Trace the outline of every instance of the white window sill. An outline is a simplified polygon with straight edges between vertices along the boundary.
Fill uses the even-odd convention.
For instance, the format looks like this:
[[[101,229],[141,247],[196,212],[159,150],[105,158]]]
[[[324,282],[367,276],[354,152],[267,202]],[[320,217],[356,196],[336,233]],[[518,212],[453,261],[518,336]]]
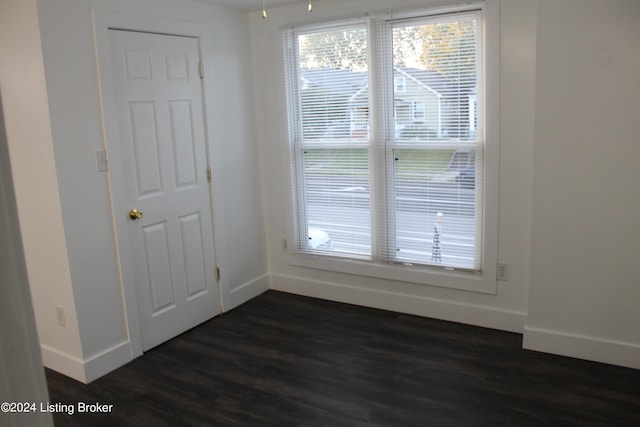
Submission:
[[[478,272],[432,267],[415,267],[408,265],[385,265],[363,260],[356,260],[312,254],[296,253],[290,256],[289,265],[300,267],[329,271],[389,280],[475,292],[495,295],[497,291],[497,282],[495,277],[487,277],[486,272]]]

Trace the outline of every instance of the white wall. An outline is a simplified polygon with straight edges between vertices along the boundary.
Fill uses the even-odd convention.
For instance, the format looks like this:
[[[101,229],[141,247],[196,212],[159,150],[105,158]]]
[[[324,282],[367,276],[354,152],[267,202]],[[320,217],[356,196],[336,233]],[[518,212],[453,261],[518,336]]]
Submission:
[[[535,173],[531,282],[525,347],[534,349],[640,368],[640,277],[637,268],[640,257],[640,166],[639,121],[640,115],[640,86],[637,79],[640,66],[640,2],[632,0],[562,0],[541,0],[538,11]]]
[[[213,160],[214,198],[216,221],[217,246],[223,291],[223,307],[226,312],[268,288],[267,263],[259,154],[259,129],[255,129],[254,93],[253,88],[249,18],[246,13],[212,7],[209,13],[214,49],[207,72],[208,79],[207,84],[211,93],[209,107],[214,120],[211,127],[214,131],[210,136],[213,149]]]
[[[5,116],[6,132],[13,171],[13,179],[28,274],[41,346],[64,355],[65,359],[80,359],[82,355],[64,233],[51,135],[51,128],[48,109],[36,1],[0,1],[0,50],[2,57],[0,64],[0,89]],[[56,322],[56,305],[66,309],[66,328],[60,327]]]
[[[287,145],[286,108],[284,94],[283,61],[281,28],[290,25],[361,16],[368,12],[425,7],[431,2],[410,0],[387,1],[379,0],[328,0],[316,3],[310,15],[302,5],[270,9],[268,19],[262,20],[256,12],[252,16],[252,33],[257,112],[262,167],[271,288],[318,297],[521,332],[524,325],[529,274],[533,156],[533,125],[535,69],[535,1],[502,1],[500,12],[500,74],[500,154],[499,259],[509,263],[509,281],[498,283],[497,295],[491,295],[297,267],[290,265],[291,254],[282,252],[282,237],[292,238],[289,228],[289,179],[287,161]]]
[[[253,123],[253,102],[250,82],[249,23],[246,13],[185,1],[46,0],[38,2],[53,141],[46,149],[54,151],[66,249],[62,253],[68,256],[67,266],[71,276],[67,291],[72,291],[74,300],[65,303],[66,311],[77,311],[81,351],[72,358],[65,358],[66,347],[44,354],[45,364],[82,381],[89,381],[130,360],[129,340],[117,259],[107,174],[95,171],[95,151],[104,147],[91,12],[92,8],[141,15],[203,23],[209,25],[212,38],[203,54],[207,70],[206,84],[212,160],[217,250],[222,276],[223,298],[227,309],[268,288],[257,152],[253,129],[246,122]],[[36,307],[36,316],[49,322],[50,300]],[[57,189],[51,197],[58,197]]]
[[[0,361],[0,402],[48,402],[48,395],[39,347],[22,244],[10,165],[7,139],[0,93],[0,284]],[[3,426],[10,427],[53,426],[52,414],[33,413],[0,413],[0,422]],[[33,6],[31,12],[32,22],[37,22],[37,17]]]

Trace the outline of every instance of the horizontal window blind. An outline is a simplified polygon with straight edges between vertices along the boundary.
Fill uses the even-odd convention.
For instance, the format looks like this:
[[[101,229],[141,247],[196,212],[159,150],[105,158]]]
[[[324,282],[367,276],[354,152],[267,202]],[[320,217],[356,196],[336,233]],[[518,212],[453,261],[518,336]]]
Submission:
[[[296,127],[294,148],[299,164],[297,171],[297,198],[302,201],[302,208],[297,212],[298,234],[297,247],[302,251],[323,253],[338,256],[371,259],[371,240],[369,182],[369,130],[367,30],[364,24],[319,31],[294,34],[296,66],[297,108],[300,119]]]
[[[477,119],[479,29],[480,21],[478,12],[469,12],[388,22],[380,36],[391,33],[391,45],[382,43],[380,56],[387,60],[387,72],[382,78],[393,95],[388,97],[386,106],[389,134],[386,153],[386,174],[390,191],[387,196],[388,206],[383,209],[388,217],[388,237],[381,246],[383,258],[400,263],[433,265],[476,270],[481,266],[479,245],[481,240],[482,208],[481,180],[483,151]],[[401,88],[396,84],[403,79],[405,83]]]

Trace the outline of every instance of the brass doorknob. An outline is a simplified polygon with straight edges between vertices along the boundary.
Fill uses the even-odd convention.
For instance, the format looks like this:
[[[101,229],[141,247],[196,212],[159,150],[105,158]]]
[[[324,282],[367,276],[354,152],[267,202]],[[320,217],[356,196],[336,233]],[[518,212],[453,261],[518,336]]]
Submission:
[[[129,213],[129,217],[133,220],[137,220],[141,218],[142,218],[143,215],[142,212],[134,208],[132,209],[131,209]]]

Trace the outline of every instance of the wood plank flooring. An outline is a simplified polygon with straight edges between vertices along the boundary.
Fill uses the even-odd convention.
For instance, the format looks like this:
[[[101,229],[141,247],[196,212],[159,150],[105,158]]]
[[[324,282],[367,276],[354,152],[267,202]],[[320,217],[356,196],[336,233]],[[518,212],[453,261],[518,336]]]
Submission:
[[[127,365],[86,386],[47,369],[51,403],[75,404],[79,402],[113,404],[110,414],[54,414],[56,426],[329,426],[333,427],[390,426],[640,426],[640,371],[522,350],[521,335],[268,291],[255,299],[152,350]]]

